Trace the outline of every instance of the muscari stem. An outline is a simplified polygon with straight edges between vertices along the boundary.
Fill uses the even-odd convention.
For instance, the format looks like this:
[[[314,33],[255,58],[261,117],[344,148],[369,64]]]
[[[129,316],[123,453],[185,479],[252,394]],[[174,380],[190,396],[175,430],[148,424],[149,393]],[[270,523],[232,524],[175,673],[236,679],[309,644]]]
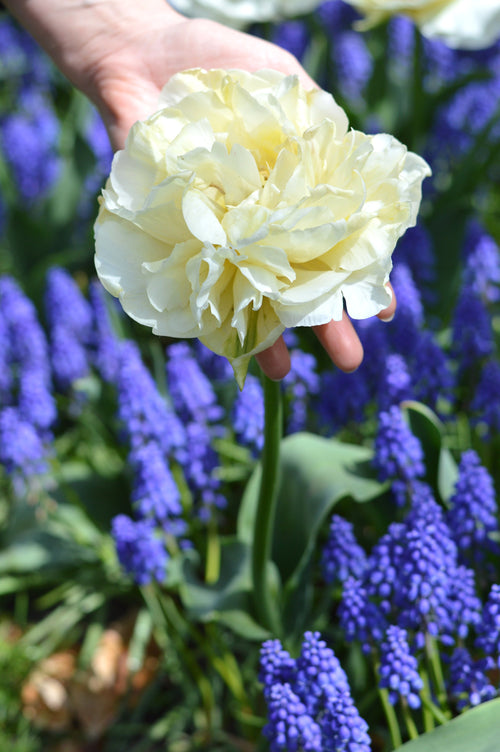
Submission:
[[[379,688],[379,693],[384,711],[388,724],[393,749],[396,750],[402,745],[402,739],[395,710],[392,704],[390,703],[387,689]]]
[[[403,712],[403,716],[408,733],[410,739],[416,739],[419,735],[417,728],[412,717],[411,710],[406,701],[403,697],[402,704]]]
[[[279,637],[282,635],[282,626],[276,596],[270,585],[269,568],[277,499],[279,450],[282,431],[282,405],[280,384],[263,375],[264,402],[265,412],[264,443],[261,460],[261,479],[254,528],[252,559],[253,593],[256,612],[261,624]]]

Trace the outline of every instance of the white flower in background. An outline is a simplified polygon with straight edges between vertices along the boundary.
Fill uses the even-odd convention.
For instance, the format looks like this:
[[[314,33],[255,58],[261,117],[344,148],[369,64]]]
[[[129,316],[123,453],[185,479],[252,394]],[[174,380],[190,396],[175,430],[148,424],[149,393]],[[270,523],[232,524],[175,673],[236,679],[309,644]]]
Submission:
[[[252,23],[274,21],[307,13],[319,5],[322,0],[170,0],[170,4],[178,11],[190,17],[206,18],[217,21],[236,28],[242,28]]]
[[[311,326],[342,318],[344,300],[349,314],[355,318],[372,317],[389,304],[392,295],[387,288],[393,250],[398,239],[415,221],[421,198],[421,182],[431,172],[426,162],[388,134],[368,135],[349,129],[346,115],[329,94],[319,90],[304,91],[297,78],[266,69],[256,73],[199,69],[176,74],[163,89],[157,113],[132,127],[124,150],[116,153],[95,226],[97,271],[106,289],[119,298],[125,311],[135,320],[151,327],[155,334],[176,337],[199,337],[209,348],[231,360],[239,385],[243,384],[250,357],[273,344],[286,327]]]
[[[345,0],[366,16],[365,20],[358,25],[359,28],[368,28],[396,14],[403,14],[413,19],[426,37],[439,39],[452,48],[475,49],[487,48],[500,37],[500,0]]]

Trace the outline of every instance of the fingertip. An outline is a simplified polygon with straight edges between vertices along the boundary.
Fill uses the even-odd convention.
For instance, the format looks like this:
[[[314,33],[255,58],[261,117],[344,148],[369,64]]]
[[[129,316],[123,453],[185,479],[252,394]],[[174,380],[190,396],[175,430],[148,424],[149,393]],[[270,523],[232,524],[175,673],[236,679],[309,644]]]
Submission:
[[[331,321],[326,324],[320,325],[314,327],[315,332],[320,342],[336,366],[347,373],[353,372],[359,367],[362,362],[364,354],[361,342],[347,314],[344,311],[342,320],[338,321]]]
[[[255,355],[255,357],[261,369],[267,377],[274,381],[280,381],[287,375],[290,370],[291,364],[289,352],[282,336],[280,336],[278,340],[269,348]]]

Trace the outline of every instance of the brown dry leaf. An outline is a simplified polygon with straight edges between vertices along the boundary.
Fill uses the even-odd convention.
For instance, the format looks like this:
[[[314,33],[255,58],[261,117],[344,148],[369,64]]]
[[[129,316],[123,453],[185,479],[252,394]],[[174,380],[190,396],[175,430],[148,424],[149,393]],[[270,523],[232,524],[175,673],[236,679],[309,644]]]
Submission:
[[[99,738],[111,725],[116,717],[119,706],[119,698],[113,688],[104,688],[94,693],[87,682],[74,680],[69,687],[72,708],[86,739],[94,740]]]
[[[75,654],[69,650],[53,655],[41,662],[37,668],[31,672],[21,690],[21,697],[23,705],[23,713],[36,727],[56,731],[64,730],[71,725],[71,712],[66,684],[69,678],[73,675],[75,667]]]
[[[119,676],[123,671],[121,665],[126,649],[123,639],[119,632],[113,629],[108,629],[103,632],[91,662],[91,672],[98,685],[103,688],[107,687],[111,687],[115,685]]]
[[[128,643],[132,635],[136,614],[132,614],[103,631],[88,668],[85,672],[77,669],[77,654],[74,650],[56,653],[40,663],[28,678],[22,689],[23,712],[37,727],[58,731],[68,729],[76,720],[86,740],[97,740],[115,720],[122,697],[128,693],[128,701],[133,705],[158,671],[159,657],[157,646],[152,642],[149,647],[143,663],[139,670],[133,673],[128,670]]]

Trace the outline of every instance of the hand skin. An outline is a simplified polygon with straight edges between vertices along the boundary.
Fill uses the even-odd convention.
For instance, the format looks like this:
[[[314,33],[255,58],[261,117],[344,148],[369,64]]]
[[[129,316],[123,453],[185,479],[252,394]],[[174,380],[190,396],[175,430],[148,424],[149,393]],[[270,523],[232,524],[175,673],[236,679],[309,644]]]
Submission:
[[[150,115],[156,108],[159,93],[166,82],[176,72],[193,67],[212,68],[241,68],[251,72],[263,68],[275,69],[287,74],[297,74],[306,88],[317,86],[292,55],[273,44],[205,19],[188,19],[174,11],[164,0],[22,0],[6,0],[4,4],[49,55],[64,75],[96,105],[104,121],[114,150],[123,148],[127,134],[133,123]],[[334,363],[345,372],[355,371],[363,359],[362,346],[348,316],[344,313],[344,319],[313,327],[316,335]],[[273,380],[281,380],[290,370],[290,357],[282,336],[275,344],[255,357],[265,374]],[[377,315],[382,320],[391,320],[397,304],[393,292],[390,306]]]

